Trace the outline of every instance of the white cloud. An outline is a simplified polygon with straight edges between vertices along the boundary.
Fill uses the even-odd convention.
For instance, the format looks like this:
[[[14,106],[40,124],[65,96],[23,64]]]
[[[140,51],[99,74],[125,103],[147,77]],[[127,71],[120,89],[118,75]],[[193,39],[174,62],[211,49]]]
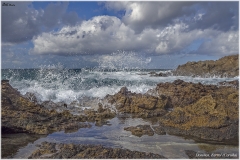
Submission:
[[[133,29],[137,32],[141,32],[144,28],[148,27],[155,28],[159,28],[159,26],[165,26],[171,24],[174,20],[175,18],[180,17],[185,13],[184,7],[190,6],[193,2],[106,2],[106,4],[105,4],[108,9],[117,10],[115,11],[124,10],[125,14],[122,18],[122,20],[125,24]]]
[[[35,37],[33,41],[34,47],[31,53],[36,54],[62,54],[66,55],[77,54],[90,54],[99,53],[103,54],[111,52],[119,49],[130,50],[135,49],[135,45],[131,45],[135,39],[133,30],[125,26],[121,21],[121,20],[115,17],[105,16],[97,16],[92,19],[87,21],[83,21],[80,25],[72,26],[74,27],[68,26],[63,27],[60,31],[56,32],[44,33],[39,36]]]
[[[196,53],[201,54],[216,55],[220,55],[224,56],[234,54],[239,54],[239,32],[237,31],[231,31],[225,32],[215,31],[211,33],[212,32],[208,31],[211,35],[207,36],[209,37],[209,40],[203,42],[199,49],[196,52]]]
[[[87,21],[83,21],[82,24],[74,26],[66,26],[56,32],[44,33],[34,38],[33,42],[35,47],[29,51],[32,54],[54,54],[61,55],[90,54],[109,54],[118,50],[133,51],[149,54],[174,54],[180,52],[190,45],[194,40],[203,39],[205,40],[197,51],[199,54],[219,54],[223,55],[235,53],[238,49],[238,31],[232,31],[224,32],[211,29],[199,30],[201,29],[188,30],[189,26],[182,22],[171,25],[161,29],[146,28],[139,34],[135,33],[134,30],[124,24],[121,20],[116,17],[110,16],[98,16]]]

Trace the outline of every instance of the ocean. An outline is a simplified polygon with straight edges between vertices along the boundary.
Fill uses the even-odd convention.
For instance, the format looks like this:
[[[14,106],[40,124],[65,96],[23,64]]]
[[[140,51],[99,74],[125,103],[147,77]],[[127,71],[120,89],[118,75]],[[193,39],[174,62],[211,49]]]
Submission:
[[[39,103],[50,100],[56,103],[59,102],[63,102],[69,104],[74,101],[80,102],[84,98],[104,98],[108,94],[112,95],[116,93],[123,87],[127,87],[130,91],[144,94],[150,89],[155,88],[158,83],[165,82],[172,82],[175,80],[180,79],[189,82],[207,84],[217,84],[218,82],[225,81],[237,80],[239,77],[229,78],[221,78],[213,75],[204,78],[200,77],[182,76],[174,76],[171,74],[171,70],[161,69],[112,69],[94,68],[88,69],[84,68],[80,69],[68,69],[60,66],[56,67],[45,67],[37,69],[2,69],[1,79],[5,79],[9,80],[10,84],[15,88],[23,95],[24,95],[28,92],[34,93],[36,96]],[[164,73],[170,75],[166,77],[158,77],[150,76],[149,72]]]

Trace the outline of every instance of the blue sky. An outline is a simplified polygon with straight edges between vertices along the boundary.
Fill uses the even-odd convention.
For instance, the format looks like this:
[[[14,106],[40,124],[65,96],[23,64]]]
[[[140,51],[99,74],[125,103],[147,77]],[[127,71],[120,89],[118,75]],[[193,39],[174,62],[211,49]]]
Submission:
[[[1,21],[2,42],[1,54],[2,68],[36,68],[46,65],[55,65],[60,64],[68,68],[75,68],[105,66],[105,64],[124,63],[124,67],[153,68],[159,68],[172,69],[188,61],[211,60],[215,60],[221,57],[234,54],[239,54],[239,1],[231,2],[225,1],[217,2],[164,2],[160,1],[156,2],[130,2],[124,1],[108,2],[85,2],[81,1],[65,2],[44,2],[39,1],[33,2],[17,2],[4,2],[9,4],[13,4],[16,6],[2,6]]]

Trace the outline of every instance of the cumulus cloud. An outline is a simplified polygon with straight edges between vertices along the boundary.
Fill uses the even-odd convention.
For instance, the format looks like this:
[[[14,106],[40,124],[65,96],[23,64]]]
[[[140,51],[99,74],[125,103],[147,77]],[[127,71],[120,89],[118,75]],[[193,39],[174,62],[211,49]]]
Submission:
[[[119,18],[108,16],[97,16],[90,20],[84,21],[80,24],[75,26],[66,26],[57,32],[44,33],[38,36],[33,39],[34,47],[29,53],[36,54],[60,54],[64,55],[87,54],[93,54],[97,53],[101,54],[110,53],[115,50],[123,49],[126,50],[132,50],[136,48],[132,42],[134,41],[134,31],[123,24]]]
[[[116,11],[125,10],[125,14],[122,19],[124,23],[134,29],[138,33],[142,31],[145,27],[157,28],[160,26],[167,26],[167,25],[172,23],[174,19],[174,18],[179,17],[187,13],[187,10],[184,10],[184,7],[186,7],[194,3],[192,2],[106,2],[106,7],[109,9],[118,10]]]
[[[203,30],[199,29],[189,30],[189,25],[181,22],[166,27],[162,29],[157,29],[147,28],[137,35],[131,27],[127,26],[118,18],[111,16],[98,16],[90,20],[81,22],[82,24],[74,26],[67,26],[56,32],[44,33],[34,38],[33,42],[35,47],[29,51],[32,54],[53,54],[69,56],[69,55],[86,54],[108,54],[118,50],[133,51],[149,54],[173,54],[180,53],[187,47],[192,44],[193,41],[201,39],[203,40],[203,42],[198,49],[198,53],[205,54],[222,54],[222,55],[234,53],[238,50],[238,31],[232,31],[224,32],[212,29],[212,28]],[[226,49],[216,51],[217,47],[221,47]]]
[[[233,31],[223,32],[216,31],[212,32],[209,32],[209,39],[208,39],[202,43],[197,51],[195,51],[195,53],[200,54],[219,55],[225,56],[230,54],[238,54],[239,52],[239,32],[237,31]]]
[[[238,39],[239,35],[238,26],[239,19],[238,14],[238,2],[106,2],[104,6],[110,10],[121,11],[125,11],[122,17],[118,18],[114,16],[97,16],[79,23],[79,18],[76,12],[67,12],[68,3],[51,3],[44,9],[35,10],[30,2],[12,2],[16,5],[13,11],[10,7],[2,7],[2,41],[5,43],[18,43],[31,40],[34,46],[29,52],[32,55],[60,55],[64,56],[81,55],[91,55],[95,54],[99,55],[110,54],[118,50],[131,51],[148,55],[163,55],[183,53],[196,41],[200,41],[199,46],[188,52],[192,53],[212,55],[225,55],[238,53],[239,45]],[[57,31],[55,27],[60,28]]]
[[[239,10],[238,6],[238,2],[106,2],[105,5],[107,9],[118,11],[125,11],[125,14],[122,19],[125,24],[133,29],[139,33],[147,27],[155,28],[164,27],[168,25],[174,24],[177,20],[190,25],[189,29],[205,29],[211,27],[220,30],[227,31],[231,29],[238,29],[238,15]]]
[[[48,31],[52,29],[57,26],[61,27],[63,25],[75,25],[79,20],[78,15],[74,12],[67,13],[66,10],[69,4],[65,2],[63,3],[51,3],[44,9],[40,9],[38,10],[34,8],[31,2],[10,2],[16,6],[12,7],[2,7],[2,41],[5,43],[18,43],[25,42],[31,40],[35,36],[39,34],[43,31]]]

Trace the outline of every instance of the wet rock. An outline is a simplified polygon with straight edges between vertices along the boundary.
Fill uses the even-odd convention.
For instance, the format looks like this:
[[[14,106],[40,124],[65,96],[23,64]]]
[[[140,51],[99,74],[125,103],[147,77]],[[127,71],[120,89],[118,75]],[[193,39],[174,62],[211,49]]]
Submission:
[[[91,124],[87,123],[81,123],[83,122],[77,123],[79,122],[72,122],[74,123],[70,123],[65,127],[64,128],[64,132],[67,133],[71,133],[76,132],[81,128],[91,128],[92,127]]]
[[[37,98],[35,94],[30,92],[28,92],[23,96],[25,97],[32,102],[34,102],[36,105],[38,102]]]
[[[152,126],[152,128],[153,128],[155,133],[159,135],[166,135],[166,133],[164,127],[160,126]]]
[[[233,80],[235,81],[227,81],[219,82],[218,84],[222,86],[231,86],[237,89],[239,89],[239,81],[237,80]]]
[[[180,65],[177,68],[173,73],[174,75],[189,76],[193,76],[210,77],[214,76],[227,77],[235,77],[239,75],[239,55],[232,55],[230,56],[226,56],[220,59],[215,61],[209,60],[205,61],[193,62],[187,62],[186,64]]]
[[[129,149],[111,148],[104,147],[101,145],[85,145],[81,144],[77,145],[73,144],[59,144],[53,143],[43,142],[40,147],[40,149],[38,149],[31,154],[30,159],[108,159],[112,158],[125,159],[136,158],[141,159],[145,158],[154,159],[160,159],[165,158],[164,156],[157,154],[143,152],[135,151],[127,150]]]
[[[204,85],[200,83],[185,82],[181,80],[177,79],[179,80],[176,80],[172,83],[167,82],[165,83],[159,83],[156,88],[151,91],[153,95],[154,94],[159,95],[163,95],[169,98],[172,106],[175,107],[184,107],[189,105],[195,103],[201,98],[208,95],[212,95],[214,98],[218,96],[224,99],[223,95],[229,95],[229,94],[237,92],[237,90],[233,88],[229,87],[222,87],[224,86],[219,87],[216,85]]]
[[[62,106],[51,101],[45,101],[40,104],[46,108],[51,109],[55,109],[55,110],[60,107]]]
[[[88,120],[88,121],[92,122],[96,122],[96,126],[101,126],[105,124],[108,124],[108,121],[106,120],[114,118],[116,115],[117,114],[113,111],[112,111],[108,108],[103,108],[102,104],[99,104],[99,107],[97,111],[96,111],[92,109],[86,109],[84,110],[84,114],[85,114]]]
[[[19,149],[24,147],[28,145],[30,143],[32,143],[37,140],[37,139],[46,137],[46,135],[27,134],[25,134],[27,133],[20,133],[16,134],[2,134],[1,137],[1,158],[7,159],[8,158],[13,158],[13,156],[17,153]]]
[[[150,77],[166,77],[170,75],[166,73],[160,73],[162,72],[159,73],[153,72],[148,73],[150,74]]]
[[[48,134],[53,132],[62,130],[72,124],[72,122],[86,122],[86,116],[82,115],[80,116],[76,116],[72,115],[69,111],[64,111],[60,113],[52,109],[50,110],[41,105],[33,103],[23,96],[16,90],[9,85],[8,81],[2,81],[2,85],[1,114],[1,121],[2,133],[17,133],[21,132],[41,134]]]
[[[129,131],[131,131],[133,135],[140,137],[144,135],[153,136],[154,134],[153,130],[151,129],[150,125],[140,125],[133,127],[134,126],[129,127],[125,127],[124,130]]]
[[[186,155],[190,158],[188,159],[197,159],[196,155],[197,153],[197,152],[190,150],[185,150]]]
[[[160,121],[164,129],[168,134],[192,136],[204,140],[209,140],[217,142],[222,142],[232,144],[238,143],[238,130],[239,124],[238,115],[238,99],[239,95],[237,90],[230,93],[226,90],[230,88],[225,88],[225,93],[222,89],[221,92],[215,92],[215,96],[210,95],[202,97],[196,102],[192,104],[188,105],[184,107],[177,107],[171,112],[163,116]]]
[[[126,87],[123,87],[117,94],[113,95],[109,95],[105,97],[108,101],[110,103],[111,103],[116,106],[116,109],[121,113],[130,113],[135,114],[136,117],[142,117],[146,118],[159,116],[163,115],[167,112],[167,108],[171,107],[171,103],[170,105],[169,100],[165,95],[157,97],[146,94],[145,95],[133,93],[129,92]]]
[[[238,120],[239,112],[239,90],[235,87],[229,86],[209,85],[205,85],[198,83],[185,82],[181,80],[177,80],[172,83],[159,83],[156,88],[145,94],[138,94],[129,92],[124,87],[125,92],[119,92],[112,96],[110,95],[106,97],[112,105],[115,105],[118,112],[132,114],[132,116],[140,117],[145,119],[152,118],[158,118],[160,128],[156,132],[163,134],[165,132],[169,134],[190,136],[206,141],[211,141],[229,143],[229,144],[238,142],[238,126],[239,118]],[[233,82],[231,83],[235,84],[238,82]]]
[[[1,111],[2,133],[17,133],[21,132],[41,134],[47,134],[52,133],[56,131],[65,130],[65,132],[70,132],[77,131],[77,129],[90,126],[78,122],[87,122],[85,121],[95,122],[95,121],[99,124],[105,124],[106,120],[110,119],[115,117],[116,113],[112,111],[108,108],[100,108],[99,112],[92,110],[85,110],[85,114],[77,115],[73,115],[70,111],[72,107],[65,108],[63,103],[55,103],[51,101],[46,101],[41,104],[36,104],[32,102],[27,98],[23,96],[8,83],[8,81],[2,81],[2,99],[1,103],[2,109]]]

